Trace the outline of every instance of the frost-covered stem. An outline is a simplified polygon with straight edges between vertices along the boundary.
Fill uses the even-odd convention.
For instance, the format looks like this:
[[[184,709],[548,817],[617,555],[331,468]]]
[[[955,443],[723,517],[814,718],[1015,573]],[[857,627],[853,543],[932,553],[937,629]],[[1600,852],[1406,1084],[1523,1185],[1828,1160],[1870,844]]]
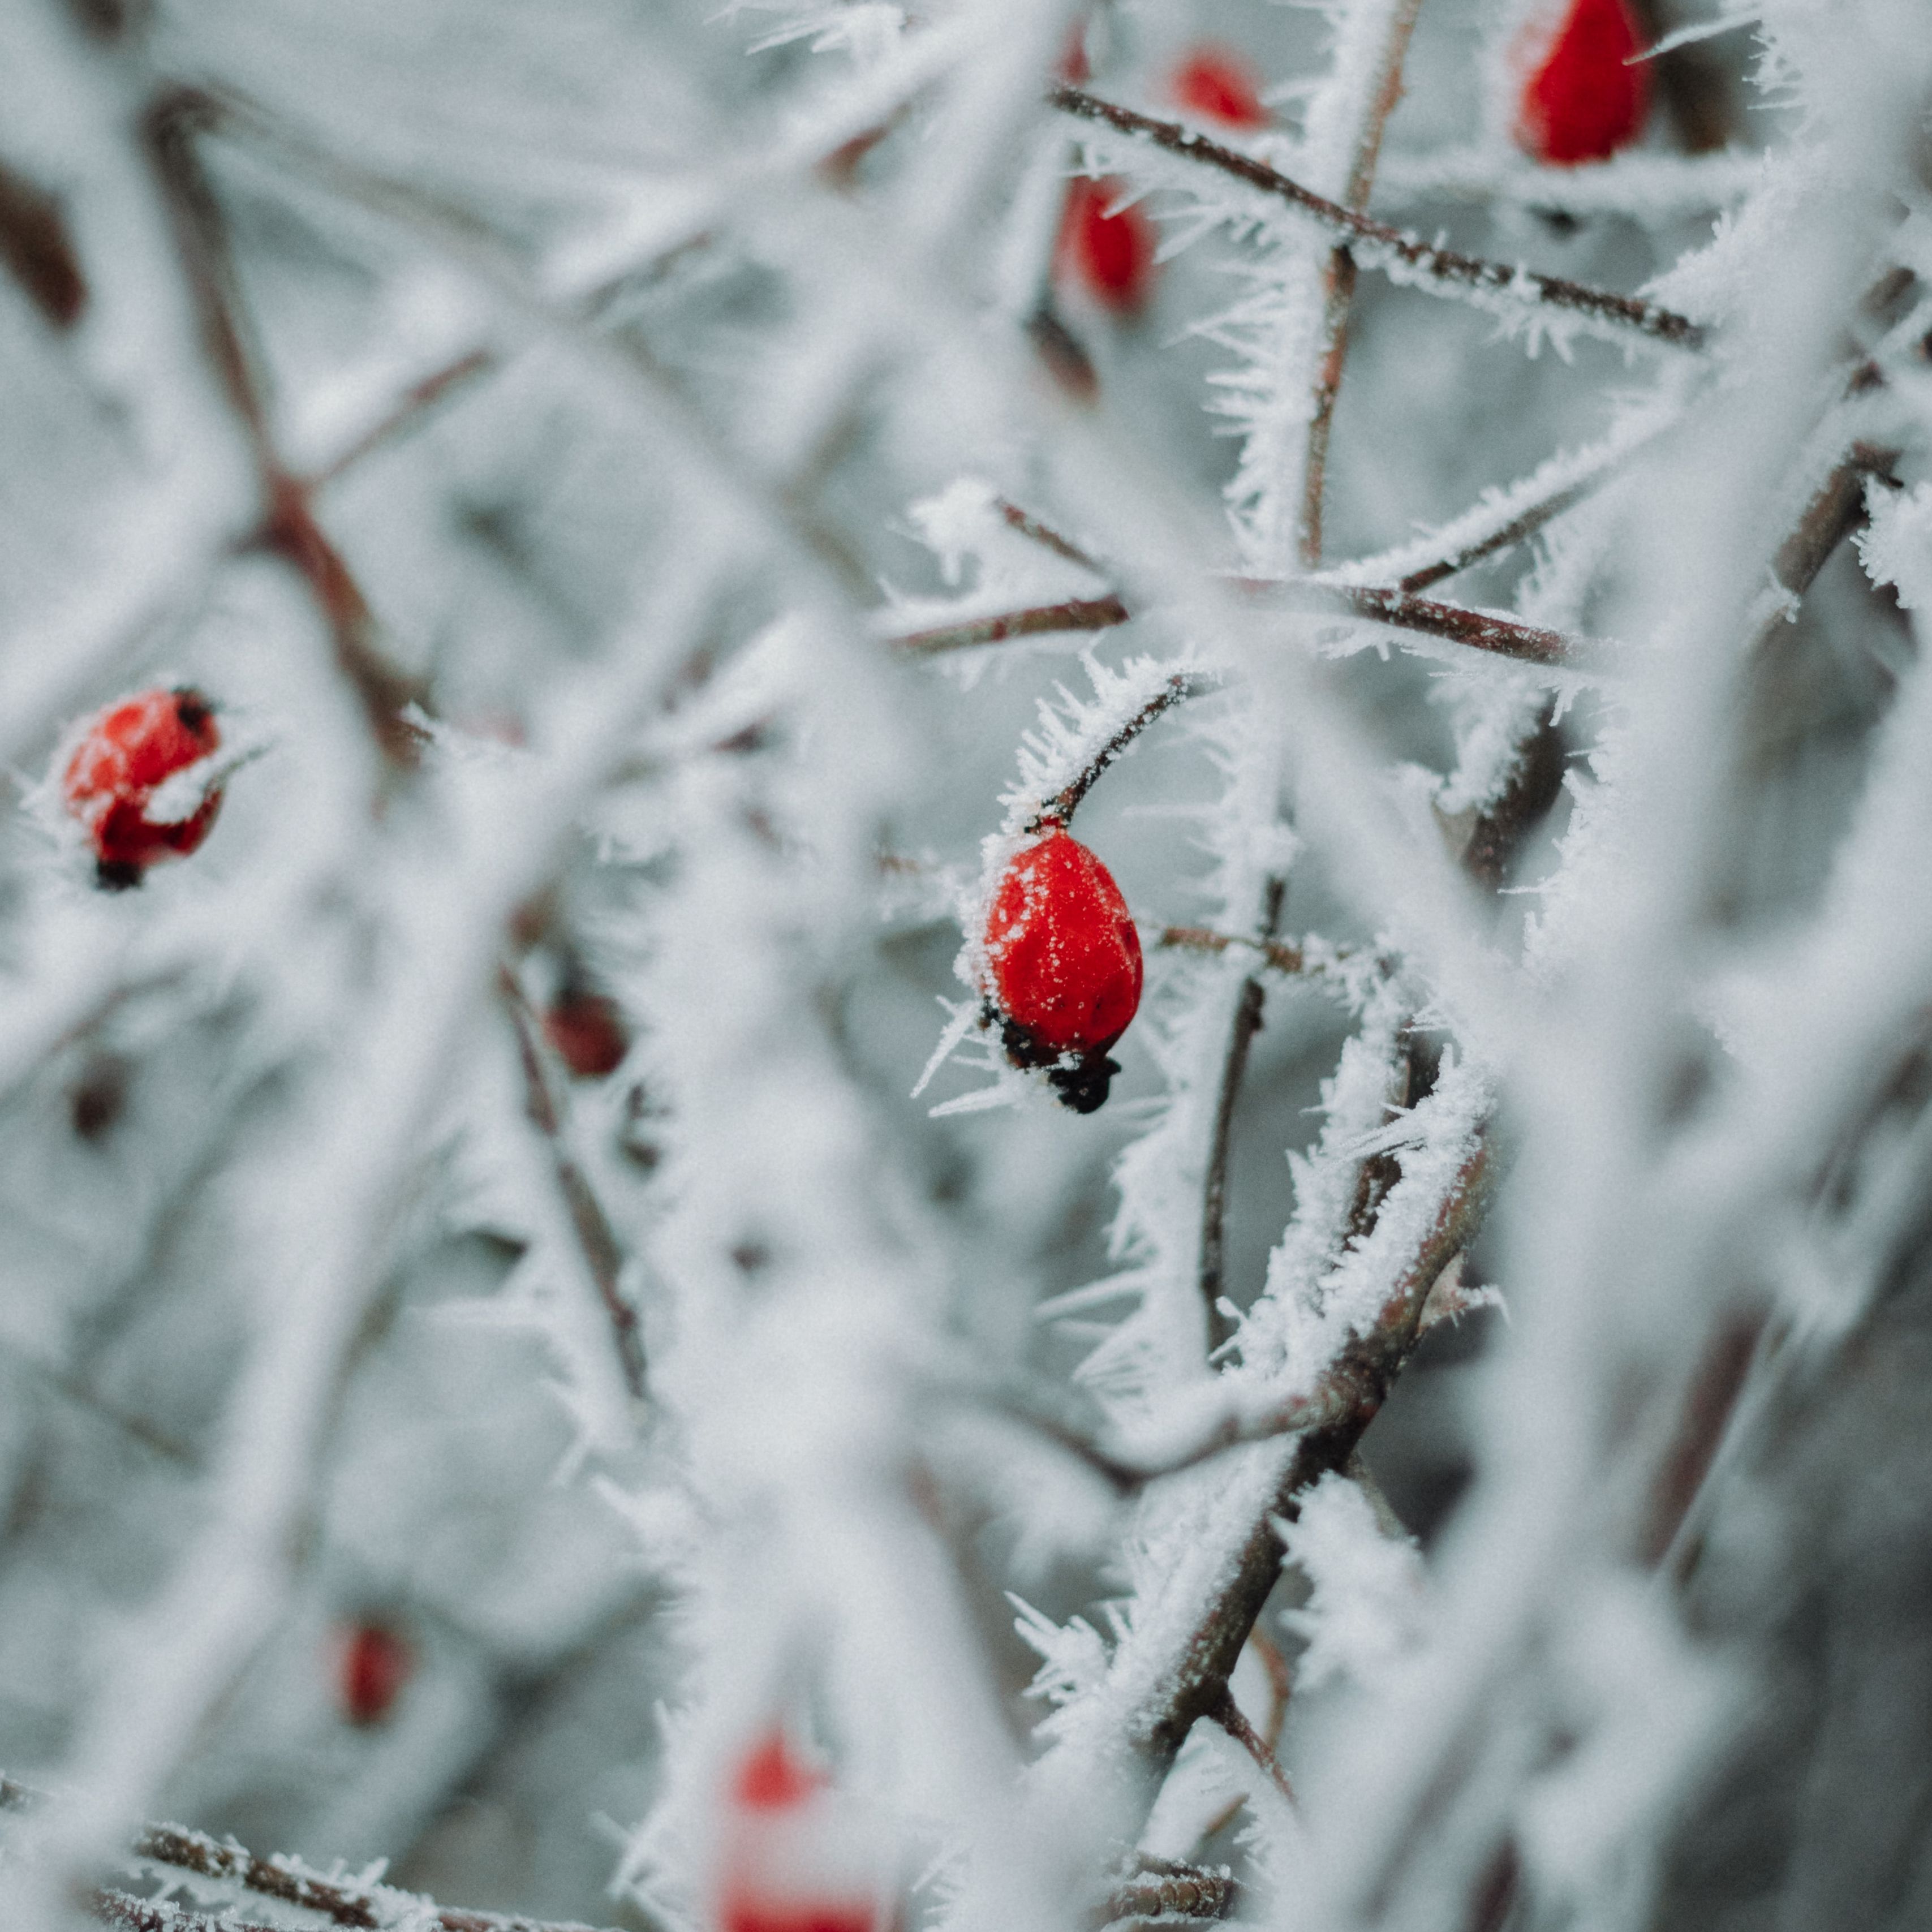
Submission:
[[[265,1859],[237,1843],[168,1824],[145,1826],[130,1846],[128,1856],[133,1862],[160,1865],[236,1886],[260,1897],[316,1913],[334,1924],[372,1932],[406,1922],[436,1927],[442,1932],[592,1932],[581,1925],[439,1906],[413,1895],[391,1892],[385,1897],[337,1882],[311,1872],[298,1860],[280,1855]],[[150,1928],[208,1928],[214,1932],[254,1932],[225,1914],[202,1915],[108,1889],[89,1894],[87,1907],[96,1918],[145,1932]],[[0,1776],[0,1810],[28,1812],[45,1802],[42,1793],[16,1780]]]
[[[328,628],[338,668],[358,697],[375,742],[392,766],[407,767],[416,762],[420,739],[401,714],[424,694],[388,662],[376,644],[374,614],[348,566],[312,515],[306,488],[286,470],[274,447],[258,354],[252,345],[231,263],[223,212],[194,150],[195,137],[208,117],[198,98],[176,92],[156,102],[146,118],[148,152],[167,206],[183,272],[196,301],[208,355],[254,454],[267,511],[256,539],[262,548],[289,562],[301,576]]]
[[[1555,706],[1546,704],[1534,728],[1520,746],[1516,766],[1502,791],[1475,820],[1462,856],[1462,867],[1472,878],[1492,890],[1498,888],[1525,839],[1555,803],[1562,788],[1567,751],[1562,733],[1555,722]]]
[[[1358,274],[1354,258],[1345,243],[1331,249],[1324,274],[1324,310],[1304,469],[1300,553],[1311,568],[1321,562],[1326,457],[1347,350],[1348,320]],[[1402,69],[1421,0],[1400,0],[1389,23],[1368,110],[1356,143],[1342,205],[1355,214],[1366,213],[1386,122],[1401,94]]]
[[[1134,1742],[1157,1768],[1168,1765],[1197,1719],[1214,1717],[1227,1682],[1280,1572],[1280,1546],[1274,1520],[1297,1516],[1301,1494],[1324,1474],[1343,1471],[1416,1343],[1424,1304],[1442,1270],[1472,1237],[1486,1204],[1493,1179],[1493,1158],[1485,1143],[1466,1162],[1439,1210],[1430,1232],[1396,1284],[1379,1318],[1368,1332],[1351,1338],[1322,1376],[1334,1419],[1304,1433],[1271,1501],[1228,1568],[1225,1583],[1166,1677],[1158,1706],[1140,1714]]]
[[[1222,1920],[1231,1916],[1239,1900],[1240,1887],[1226,1870],[1214,1870],[1160,1859],[1143,1852],[1138,1856],[1142,1871],[1108,1894],[1100,1910],[1103,1923],[1110,1924],[1122,1920]]]
[[[1403,575],[1396,584],[1398,591],[1413,594],[1429,588],[1486,557],[1520,543],[1600,488],[1609,474],[1607,466],[1604,469],[1558,489],[1491,532],[1439,560]]]
[[[1580,640],[1497,614],[1413,596],[1398,588],[1295,583],[1256,585],[1269,600],[1293,610],[1348,615],[1463,644],[1488,653],[1548,668],[1572,662],[1588,648]],[[1129,621],[1134,613],[1117,594],[1022,608],[894,637],[892,647],[910,656],[928,656],[988,645],[1024,636],[1110,628]]]
[[[514,977],[506,967],[500,976],[500,989],[515,1031],[530,1118],[544,1137],[550,1152],[554,1177],[584,1260],[607,1316],[627,1388],[634,1400],[642,1400],[646,1390],[646,1366],[637,1313],[624,1296],[622,1283],[622,1253],[607,1214],[568,1146],[531,1012]]]
[[[1284,1798],[1292,1804],[1295,1802],[1293,1789],[1274,1750],[1239,1708],[1231,1689],[1224,1683],[1218,1705],[1208,1714],[1227,1735],[1244,1749],[1270,1778]]]
[[[1310,958],[1306,946],[1246,935],[1225,934],[1209,928],[1172,926],[1162,928],[1156,943],[1160,947],[1218,954],[1236,946],[1258,951],[1267,966],[1288,975],[1322,975],[1356,956],[1356,949],[1348,947],[1329,948],[1322,957]]]
[[[1220,688],[1220,680],[1205,674],[1177,673],[1120,726],[1069,784],[1045,801],[1021,828],[1029,835],[1037,833],[1050,824],[1065,827],[1094,783],[1146,728],[1168,710],[1190,698],[1205,694]]]
[[[1688,350],[1703,347],[1706,332],[1689,318],[1649,302],[1430,244],[1329,200],[1249,155],[1216,142],[1176,122],[1166,122],[1099,98],[1078,88],[1060,84],[1048,97],[1052,105],[1074,117],[1100,124],[1183,158],[1208,165],[1291,206],[1349,241],[1359,259],[1375,267],[1391,262],[1449,289],[1508,296],[1581,316],[1597,324]]]
[[[1262,1026],[1266,994],[1262,980],[1252,975],[1244,981],[1238,996],[1222,1072],[1210,1149],[1204,1178],[1198,1282],[1204,1308],[1210,1357],[1227,1339],[1231,1329],[1220,1308],[1224,1284],[1226,1175],[1234,1114],[1253,1039]],[[1286,881],[1276,875],[1265,880],[1256,943],[1264,949],[1270,944],[1279,922]]]
[[[414,428],[426,415],[472,380],[500,367],[497,357],[489,350],[478,348],[410,386],[384,417],[324,466],[302,479],[305,490],[311,492],[332,483],[399,436]]]
[[[1778,550],[1772,567],[1778,580],[1795,599],[1804,595],[1838,545],[1864,520],[1864,486],[1868,477],[1886,476],[1899,459],[1900,451],[1860,442],[1856,442],[1810,501],[1801,518]]]
[[[1075,565],[1099,574],[1102,566],[1082,548],[1056,530],[1005,498],[995,499],[994,506],[1006,524],[1020,534]]]
[[[1126,623],[1131,614],[1119,596],[1110,594],[1100,598],[1069,599],[897,636],[890,640],[894,649],[910,656],[932,656],[1000,643],[1016,638],[1064,632],[1100,631]]]

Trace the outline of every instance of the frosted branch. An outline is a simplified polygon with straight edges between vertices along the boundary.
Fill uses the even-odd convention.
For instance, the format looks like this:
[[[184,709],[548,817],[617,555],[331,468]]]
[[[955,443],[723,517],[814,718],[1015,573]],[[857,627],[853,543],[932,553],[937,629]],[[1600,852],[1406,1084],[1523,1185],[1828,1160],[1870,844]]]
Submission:
[[[1181,158],[1204,164],[1288,205],[1347,240],[1362,262],[1399,274],[1440,292],[1558,310],[1612,336],[1636,336],[1686,350],[1702,348],[1705,328],[1688,318],[1652,303],[1431,244],[1324,198],[1256,159],[1185,128],[1099,98],[1077,88],[1062,84],[1048,94],[1051,104],[1074,118],[1094,122]]]

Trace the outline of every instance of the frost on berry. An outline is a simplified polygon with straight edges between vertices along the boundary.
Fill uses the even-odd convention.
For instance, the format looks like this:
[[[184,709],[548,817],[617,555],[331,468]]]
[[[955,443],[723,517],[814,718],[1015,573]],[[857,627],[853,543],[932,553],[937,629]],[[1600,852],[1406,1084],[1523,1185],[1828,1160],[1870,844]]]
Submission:
[[[1136,1015],[1142,992],[1143,969],[1139,938],[1120,890],[1099,857],[1058,826],[1012,858],[994,895],[983,944],[990,983],[985,989],[1010,1060],[1021,1067],[1044,1067],[1062,1102],[1078,1112],[1091,1112],[1103,1104],[1118,1066],[1107,1054]]]
[[[1516,63],[1524,74],[1515,135],[1520,145],[1540,161],[1564,166],[1606,158],[1640,136],[1648,110],[1650,80],[1647,65],[1630,64],[1642,50],[1644,41],[1628,0],[1573,0],[1561,18],[1532,23],[1517,50]]]
[[[739,1766],[730,1786],[728,1819],[722,1836],[716,1917],[719,1932],[872,1932],[878,1923],[878,1886],[869,1837],[849,1802],[835,1791],[824,1772],[800,1759],[782,1730],[776,1727],[755,1744]]]
[[[1128,190],[1119,179],[1079,178],[1070,185],[1058,247],[1061,268],[1103,307],[1120,316],[1132,316],[1144,308],[1152,292],[1157,238],[1153,220],[1137,202],[1118,208],[1114,206]]]
[[[1244,59],[1226,49],[1204,45],[1191,51],[1175,70],[1171,84],[1172,95],[1177,104],[1191,116],[1237,130],[1253,130],[1268,126],[1271,116],[1262,100],[1256,75]]]
[[[337,1644],[337,1689],[339,1705],[347,1721],[361,1728],[380,1724],[388,1716],[414,1666],[412,1650],[403,1638],[386,1624],[364,1621],[341,1633]]]
[[[208,700],[191,686],[146,692],[116,701],[86,724],[68,760],[61,781],[62,802],[85,830],[95,857],[97,882],[107,890],[122,890],[139,884],[146,869],[159,860],[194,852],[208,836],[220,808],[223,792],[213,785],[188,815],[176,819],[162,812],[154,796],[168,780],[210,755],[220,744],[220,734]]]

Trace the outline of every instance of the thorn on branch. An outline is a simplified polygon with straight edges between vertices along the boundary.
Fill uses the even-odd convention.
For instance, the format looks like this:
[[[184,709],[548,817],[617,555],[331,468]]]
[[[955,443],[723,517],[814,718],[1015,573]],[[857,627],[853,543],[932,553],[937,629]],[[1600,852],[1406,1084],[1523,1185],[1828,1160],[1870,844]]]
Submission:
[[[1628,332],[1676,347],[1695,350],[1705,346],[1706,331],[1689,318],[1642,300],[1437,247],[1321,196],[1258,160],[1185,128],[1101,99],[1078,88],[1062,83],[1049,91],[1048,104],[1070,116],[1106,126],[1181,158],[1205,164],[1288,204],[1352,243],[1359,257],[1372,266],[1396,262],[1446,289],[1517,299],[1571,314],[1614,332]]]

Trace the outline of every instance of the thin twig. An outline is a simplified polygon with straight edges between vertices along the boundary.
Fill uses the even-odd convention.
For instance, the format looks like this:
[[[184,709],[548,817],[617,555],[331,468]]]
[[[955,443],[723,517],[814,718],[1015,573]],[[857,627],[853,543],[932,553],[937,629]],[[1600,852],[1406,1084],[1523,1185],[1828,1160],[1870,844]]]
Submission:
[[[1306,444],[1300,548],[1304,562],[1312,568],[1321,562],[1326,459],[1346,354],[1349,315],[1357,280],[1356,260],[1345,242],[1332,248],[1324,272],[1324,316]],[[1342,200],[1344,208],[1358,215],[1366,214],[1386,122],[1400,95],[1402,69],[1421,0],[1398,0],[1384,46],[1369,109],[1360,129]]]
[[[1179,672],[1175,674],[1112,734],[1071,783],[1044,801],[1022,827],[1027,834],[1037,833],[1049,825],[1066,826],[1093,784],[1149,725],[1177,705],[1192,698],[1206,694],[1220,688],[1219,680],[1205,673]]]
[[[1094,632],[1112,628],[1129,622],[1130,611],[1120,598],[1111,594],[1099,598],[1068,599],[1047,605],[1031,607],[895,637],[890,640],[892,648],[910,656],[936,655],[1003,642],[1015,638],[1063,632]]]
[[[1276,1755],[1240,1708],[1230,1688],[1224,1683],[1218,1706],[1206,1713],[1228,1736],[1245,1749],[1268,1776],[1285,1800],[1292,1806],[1296,1802],[1293,1789]]]
[[[1600,470],[1556,490],[1484,537],[1476,539],[1444,558],[1403,575],[1395,587],[1402,592],[1413,593],[1422,591],[1488,556],[1521,542],[1601,487],[1611,472],[1607,463]]]
[[[1688,350],[1703,347],[1706,331],[1688,317],[1642,300],[1435,246],[1320,196],[1257,160],[1174,122],[1161,121],[1063,83],[1049,92],[1048,104],[1074,117],[1105,125],[1184,159],[1210,166],[1294,207],[1349,240],[1358,257],[1372,267],[1397,264],[1443,288],[1517,299],[1572,314],[1602,327]]]
[[[1299,582],[1253,584],[1256,595],[1287,610],[1352,616],[1457,643],[1480,651],[1549,668],[1590,656],[1594,644],[1498,614],[1414,596],[1400,589]],[[908,655],[927,656],[985,646],[1025,636],[1109,628],[1129,621],[1133,614],[1118,595],[1029,607],[892,638],[891,646]]]
[[[568,1148],[538,1040],[533,1017],[513,974],[505,967],[500,974],[499,986],[516,1032],[530,1117],[549,1144],[557,1189],[565,1203],[584,1262],[607,1314],[627,1388],[634,1399],[643,1399],[646,1389],[646,1366],[637,1314],[624,1296],[622,1286],[622,1252],[598,1199]]]
[[[325,466],[304,479],[304,488],[313,492],[334,482],[399,435],[415,427],[426,414],[458,390],[498,366],[496,356],[488,349],[478,348],[408,387],[386,415]]]
[[[1208,1355],[1211,1357],[1228,1339],[1232,1330],[1220,1306],[1224,1288],[1226,1175],[1234,1114],[1253,1039],[1262,1026],[1266,994],[1263,981],[1252,974],[1244,980],[1238,995],[1224,1059],[1208,1161],[1204,1169],[1198,1280],[1205,1311]],[[1270,877],[1264,883],[1256,942],[1264,950],[1271,941],[1280,916],[1286,882],[1279,877]]]
[[[995,499],[995,506],[1008,525],[1030,540],[1064,559],[1096,574],[1102,574],[1102,566],[1082,548],[1057,530],[1005,498]]]
[[[146,118],[147,145],[170,215],[177,253],[196,302],[209,356],[250,446],[266,502],[266,514],[256,539],[261,548],[286,560],[301,574],[328,628],[338,667],[359,698],[374,739],[393,767],[409,767],[416,762],[421,740],[402,714],[426,694],[388,662],[377,646],[374,615],[346,564],[314,518],[305,486],[287,471],[274,444],[262,355],[245,322],[245,307],[231,258],[225,218],[196,151],[196,136],[211,120],[208,104],[199,95],[178,91],[154,104]]]

